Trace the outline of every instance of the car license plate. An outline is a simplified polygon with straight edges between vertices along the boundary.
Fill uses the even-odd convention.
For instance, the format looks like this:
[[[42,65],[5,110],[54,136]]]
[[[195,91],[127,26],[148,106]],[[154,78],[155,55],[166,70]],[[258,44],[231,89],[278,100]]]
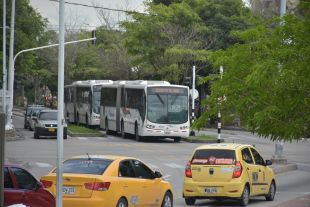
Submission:
[[[63,189],[63,193],[65,194],[72,195],[76,193],[75,187],[65,187],[64,185]]]
[[[165,134],[170,134],[170,131],[165,131]]]
[[[55,130],[55,128],[48,128],[49,133],[50,132],[54,132]]]
[[[209,194],[213,194],[217,193],[217,189],[213,187],[211,188],[205,188],[205,192]]]

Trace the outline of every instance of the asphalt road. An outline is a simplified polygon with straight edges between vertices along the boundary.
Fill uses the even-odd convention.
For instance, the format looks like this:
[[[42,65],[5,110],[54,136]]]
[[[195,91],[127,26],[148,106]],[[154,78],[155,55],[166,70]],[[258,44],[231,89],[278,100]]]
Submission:
[[[184,168],[194,148],[200,145],[196,143],[189,143],[183,142],[179,143],[175,143],[171,140],[152,140],[144,142],[137,142],[132,139],[125,139],[115,136],[108,136],[106,137],[77,137],[64,140],[64,157],[65,159],[75,155],[88,154],[113,154],[130,156],[138,158],[144,161],[152,168],[160,171],[165,179],[170,181],[174,188],[175,206],[186,206],[182,197],[182,182],[184,174]],[[8,162],[21,164],[31,171],[38,178],[50,171],[52,167],[56,165],[57,145],[55,138],[41,139],[37,140],[33,138],[33,132],[23,129],[23,118],[17,116],[13,118],[15,127],[24,139],[17,141],[11,141],[6,143],[6,159]],[[266,202],[263,197],[254,198],[249,206],[271,206],[278,205],[286,201],[300,197],[310,195],[310,140],[306,140],[298,143],[285,144],[285,154],[290,162],[298,162],[303,170],[297,170],[284,173],[278,175],[277,180],[278,192],[274,202]],[[254,144],[262,153],[265,159],[269,159],[272,155],[274,151],[274,143],[267,140],[259,138],[246,132],[228,131],[224,132],[222,136],[226,142],[234,142]],[[238,206],[237,202],[231,201],[218,202],[207,200],[202,200],[197,202],[197,206]],[[212,133],[212,130],[204,133]]]

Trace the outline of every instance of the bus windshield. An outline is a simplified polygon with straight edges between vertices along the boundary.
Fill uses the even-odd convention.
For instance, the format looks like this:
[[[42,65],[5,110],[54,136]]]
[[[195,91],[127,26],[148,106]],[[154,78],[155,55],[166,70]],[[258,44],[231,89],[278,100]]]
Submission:
[[[150,87],[147,91],[147,119],[153,123],[164,124],[182,124],[188,122],[188,91],[186,88],[170,87]]]
[[[100,107],[101,91],[101,86],[94,86],[93,89],[93,112],[97,114],[101,113],[100,112]]]

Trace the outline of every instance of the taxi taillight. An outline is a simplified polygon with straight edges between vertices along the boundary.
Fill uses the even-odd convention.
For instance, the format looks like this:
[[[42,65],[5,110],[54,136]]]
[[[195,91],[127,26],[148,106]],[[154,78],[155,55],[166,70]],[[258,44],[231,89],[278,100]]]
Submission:
[[[92,182],[90,183],[85,183],[84,185],[86,189],[100,191],[107,191],[109,188],[111,183],[109,182]]]
[[[243,169],[241,162],[237,161],[235,164],[234,170],[233,173],[232,178],[239,178],[241,176]]]
[[[186,177],[191,178],[192,178],[191,165],[191,161],[189,161],[186,166],[185,171],[185,173]]]
[[[44,188],[50,188],[52,186],[53,182],[52,181],[44,180],[40,180],[40,181],[42,184]]]

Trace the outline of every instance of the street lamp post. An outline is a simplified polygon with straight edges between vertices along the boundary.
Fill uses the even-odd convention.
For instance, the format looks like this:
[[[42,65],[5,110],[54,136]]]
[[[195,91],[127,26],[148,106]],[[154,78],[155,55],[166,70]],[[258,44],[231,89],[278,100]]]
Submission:
[[[2,69],[3,69],[3,79],[2,96],[2,111],[5,115],[6,113],[6,98],[7,82],[7,78],[6,61],[6,0],[3,0],[3,35],[3,60],[2,58],[3,65]]]
[[[10,31],[10,41],[9,60],[9,74],[8,87],[10,100],[8,106],[7,120],[7,124],[9,128],[13,128],[12,121],[12,116],[13,100],[13,96],[14,78],[14,64],[13,60],[14,48],[14,36],[15,18],[15,0],[12,0],[11,22]]]

